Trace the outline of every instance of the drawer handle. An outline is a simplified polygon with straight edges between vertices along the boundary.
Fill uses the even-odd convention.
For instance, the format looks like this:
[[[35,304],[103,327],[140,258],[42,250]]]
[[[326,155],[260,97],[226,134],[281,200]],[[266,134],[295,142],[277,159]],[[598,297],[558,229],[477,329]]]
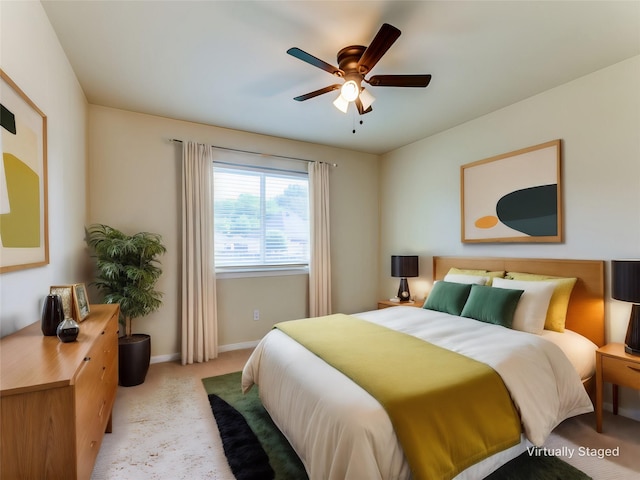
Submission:
[[[634,371],[638,373],[640,373],[640,368],[636,368],[631,366],[626,366],[633,371]]]
[[[85,356],[83,360],[86,362],[91,360],[91,357],[87,356],[86,358]]]

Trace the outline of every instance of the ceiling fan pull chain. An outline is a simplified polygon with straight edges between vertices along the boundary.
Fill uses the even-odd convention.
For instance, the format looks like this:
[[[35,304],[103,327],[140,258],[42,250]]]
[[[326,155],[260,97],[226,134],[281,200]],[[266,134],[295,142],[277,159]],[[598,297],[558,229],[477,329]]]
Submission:
[[[354,134],[356,133],[355,120],[356,117],[355,110],[352,115],[352,133]],[[359,121],[360,126],[361,125],[363,125],[363,121],[361,118]]]

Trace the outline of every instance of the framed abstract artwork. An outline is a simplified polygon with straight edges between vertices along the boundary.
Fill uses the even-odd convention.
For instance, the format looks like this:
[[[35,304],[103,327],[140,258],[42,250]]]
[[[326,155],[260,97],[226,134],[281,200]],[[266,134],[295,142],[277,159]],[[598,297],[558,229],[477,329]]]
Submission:
[[[537,242],[558,243],[563,241],[562,219],[561,158],[561,141],[560,139],[474,162],[461,166],[461,241],[465,243],[494,242]]]
[[[0,273],[41,266],[49,264],[47,196],[47,118],[17,85],[0,69],[0,145],[3,159],[0,163]]]

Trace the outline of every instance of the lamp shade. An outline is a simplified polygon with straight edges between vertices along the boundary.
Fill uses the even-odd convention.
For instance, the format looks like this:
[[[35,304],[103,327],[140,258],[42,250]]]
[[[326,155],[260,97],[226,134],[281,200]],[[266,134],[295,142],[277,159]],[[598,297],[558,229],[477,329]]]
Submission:
[[[375,98],[370,92],[363,88],[360,93],[359,97],[362,103],[363,110],[367,110],[372,104],[375,100]]]
[[[627,331],[625,339],[625,352],[634,355],[640,355],[640,260],[612,260],[612,297],[615,299],[633,303]]]
[[[391,258],[391,276],[394,277],[406,278],[409,277],[418,277],[418,256],[407,256],[393,255]]]
[[[340,94],[334,101],[333,103],[335,107],[344,113],[347,113],[349,102],[343,98],[344,97]]]
[[[640,304],[640,260],[612,260],[612,298],[618,300]]]

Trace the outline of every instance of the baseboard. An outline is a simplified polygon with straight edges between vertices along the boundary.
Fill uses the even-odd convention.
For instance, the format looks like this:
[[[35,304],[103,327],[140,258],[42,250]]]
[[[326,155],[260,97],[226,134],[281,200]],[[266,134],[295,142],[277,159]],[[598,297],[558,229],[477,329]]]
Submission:
[[[236,350],[255,348],[258,344],[260,340],[255,341],[238,343],[234,344],[224,345],[219,346],[218,351],[222,353],[222,352],[226,352]]]
[[[619,407],[618,411],[618,415],[632,419],[640,422],[640,410],[621,407]],[[603,409],[611,412],[613,411],[613,407],[612,403],[603,402]]]
[[[172,354],[162,355],[156,356],[152,356],[150,360],[151,365],[152,364],[159,363],[176,361],[181,359],[181,357],[180,353],[174,353]]]
[[[254,341],[238,343],[234,344],[223,345],[219,346],[218,350],[220,353],[237,350],[247,349],[251,348],[255,348],[259,342],[259,340]],[[160,355],[151,357],[150,362],[152,364],[159,363],[177,361],[182,359],[180,353],[172,353],[174,354]]]

